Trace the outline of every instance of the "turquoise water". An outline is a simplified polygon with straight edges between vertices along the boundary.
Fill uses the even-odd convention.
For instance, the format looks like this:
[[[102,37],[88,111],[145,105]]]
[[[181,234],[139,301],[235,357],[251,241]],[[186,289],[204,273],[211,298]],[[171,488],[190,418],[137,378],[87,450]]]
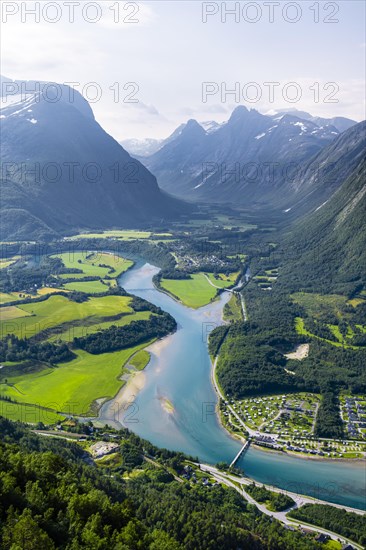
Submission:
[[[118,420],[140,436],[147,439],[157,446],[184,452],[212,465],[222,460],[230,463],[239,449],[241,444],[232,438],[219,424],[215,411],[217,399],[210,379],[211,365],[207,350],[207,338],[209,331],[220,323],[222,308],[229,295],[225,292],[218,301],[198,310],[187,308],[153,287],[152,276],[159,270],[151,265],[138,262],[134,267],[120,278],[120,284],[128,291],[143,298],[169,312],[178,322],[178,331],[152,347],[152,358],[145,372],[145,384],[135,397],[133,406],[120,414]],[[266,452],[251,448],[237,464],[248,476],[260,482],[272,484],[285,489],[357,508],[366,509],[366,466],[364,462],[360,463],[306,460],[278,453]],[[173,405],[174,411],[165,406],[166,399]]]

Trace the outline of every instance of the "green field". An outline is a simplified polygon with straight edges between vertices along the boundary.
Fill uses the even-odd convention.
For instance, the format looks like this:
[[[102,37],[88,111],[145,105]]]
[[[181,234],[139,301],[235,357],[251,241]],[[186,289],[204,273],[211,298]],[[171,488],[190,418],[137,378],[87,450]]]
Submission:
[[[217,274],[211,273],[206,273],[207,276],[214,285],[219,287],[222,288],[227,288],[231,287],[235,284],[237,279],[239,275],[239,271],[234,273],[230,273],[229,275],[226,275],[222,273]]]
[[[0,384],[1,394],[23,403],[31,403],[69,414],[87,414],[93,402],[100,397],[111,398],[118,392],[124,382],[119,379],[123,367],[131,355],[147,345],[146,343],[135,347],[122,350],[117,352],[94,355],[78,349],[76,359],[55,368],[47,368],[24,377],[8,378],[8,385]]]
[[[146,231],[130,230],[112,230],[110,231],[106,231],[90,233],[84,233],[70,237],[66,240],[76,240],[82,238],[86,238],[90,239],[95,238],[95,239],[104,238],[113,238],[121,240],[146,239],[151,236],[151,232]]]
[[[4,293],[0,292],[0,304],[6,304],[6,303],[19,301],[27,299],[36,299],[40,297],[38,296],[43,296],[49,294],[56,293],[64,290],[60,288],[46,287],[42,287],[37,290],[37,294],[32,294],[21,292]],[[84,277],[84,275],[81,276]]]
[[[352,300],[348,300],[345,296],[334,294],[326,295],[306,293],[296,293],[291,296],[293,301],[303,307],[305,311],[303,317],[297,317],[295,327],[298,334],[324,341],[335,347],[343,347],[351,349],[358,349],[360,348],[352,343],[357,328],[361,332],[365,332],[365,327],[354,323],[357,306],[364,301],[360,298],[356,298]],[[319,332],[313,326],[312,320],[320,328]],[[326,329],[327,333],[323,333]]]
[[[191,279],[183,279],[179,280],[175,279],[162,279],[160,284],[162,288],[166,290],[180,300],[185,305],[192,308],[199,308],[211,302],[215,298],[217,291],[208,281],[203,273],[197,273],[192,275],[191,274]]]
[[[76,291],[93,294],[96,293],[100,293],[107,292],[111,285],[105,284],[100,280],[90,281],[73,282],[64,284],[64,288],[68,290]],[[111,281],[108,282],[111,283]]]
[[[88,301],[80,303],[74,302],[64,296],[58,295],[51,295],[48,299],[42,302],[23,304],[19,309],[25,317],[13,318],[9,320],[5,319],[0,321],[0,332],[3,338],[4,334],[12,333],[19,337],[30,337],[35,335],[44,330],[66,323],[83,320],[90,318],[96,321],[101,318],[134,311],[128,306],[132,298],[123,296],[117,296],[91,297]]]
[[[138,370],[146,367],[150,355],[142,350],[149,342],[114,352],[93,355],[81,350],[73,350],[76,356],[73,360],[55,366],[40,362],[15,364],[3,378],[0,384],[0,395],[13,401],[0,400],[0,414],[12,419],[33,423],[41,421],[46,424],[57,422],[63,418],[57,412],[74,415],[95,414],[98,406],[97,400],[103,398],[112,398],[126,381],[120,379],[131,356],[133,356],[133,366]],[[10,306],[6,305],[0,309],[1,316],[0,327],[2,336],[13,334],[22,338],[30,338],[41,332],[44,339],[70,342],[76,337],[80,337],[106,329],[113,325],[122,326],[138,320],[148,320],[153,313],[149,311],[134,311],[131,305],[132,300],[131,296],[110,295],[98,297],[90,295],[107,291],[109,287],[116,286],[115,277],[129,268],[133,262],[112,254],[80,253],[59,255],[66,267],[81,269],[82,273],[69,275],[76,278],[95,277],[99,280],[66,282],[63,291],[81,291],[89,294],[89,298],[82,302],[77,302],[64,295],[54,294],[59,289],[49,288],[41,288],[39,294],[49,295],[45,301]],[[25,294],[2,294],[3,302],[24,299]],[[112,278],[103,281],[107,276]],[[12,365],[3,363],[7,367]]]
[[[146,367],[150,360],[150,353],[145,350],[142,350],[138,352],[130,359],[129,364],[133,366],[134,368],[138,370],[142,370]]]
[[[13,320],[14,319],[23,317],[31,315],[28,312],[21,309],[16,306],[12,305],[14,306],[6,306],[1,308],[0,311],[0,322],[5,321]]]
[[[37,295],[40,296],[45,296],[45,295],[57,293],[61,291],[64,291],[64,289],[52,287],[42,287],[37,290]]]
[[[82,270],[83,274],[63,274],[59,276],[62,278],[81,278],[87,276],[92,276],[102,278],[106,276],[111,276],[116,277],[127,270],[133,265],[132,261],[116,255],[107,253],[75,252],[65,252],[51,257],[56,257],[61,259],[66,268],[78,269]]]
[[[346,297],[334,294],[326,295],[307,293],[294,293],[291,297],[295,303],[299,304],[306,310],[307,314],[315,318],[319,318],[324,314],[326,315],[331,312],[338,317],[342,317],[342,311],[347,301]]]
[[[35,296],[23,293],[14,292],[12,293],[6,293],[0,292],[0,304],[4,304],[9,302],[18,301],[23,299],[27,297],[35,297]]]
[[[142,311],[140,312],[123,314],[123,316],[119,319],[103,322],[95,320],[94,324],[84,324],[76,326],[71,326],[62,332],[52,335],[49,339],[49,341],[54,341],[61,340],[67,342],[72,342],[73,339],[77,337],[83,337],[101,330],[105,330],[112,326],[123,326],[137,320],[148,320],[152,314],[150,311]]]
[[[92,404],[99,398],[111,398],[116,394],[124,382],[119,379],[125,365],[129,358],[149,343],[145,343],[134,347],[111,353],[93,355],[81,350],[76,350],[76,359],[53,367],[44,366],[24,373],[17,368],[12,376],[7,376],[7,383],[0,384],[0,394],[11,398],[15,403],[0,400],[5,417],[32,422],[39,412],[43,417],[40,421],[52,424],[61,418],[54,414],[59,411],[69,414],[83,414],[95,412],[97,408]],[[19,336],[32,336],[47,328],[60,327],[61,334],[53,334],[50,339],[70,341],[75,337],[83,336],[116,325],[121,326],[136,320],[146,320],[153,314],[149,311],[136,312],[130,307],[131,297],[119,296],[90,297],[88,301],[80,303],[74,302],[63,296],[51,295],[46,301],[22,305],[22,309],[13,306],[2,308],[6,310],[18,310],[29,317],[16,318],[0,323],[3,333],[13,333]],[[147,362],[146,356],[137,353],[134,358],[137,368],[143,368]],[[37,406],[52,409],[54,413],[40,410]],[[118,319],[109,319],[117,315],[123,315]]]
[[[342,347],[350,349],[354,349],[355,350],[360,348],[349,343],[345,343],[348,342],[340,335],[338,327],[334,325],[327,325],[332,331],[334,335],[338,338],[338,333],[342,339],[341,341],[335,341],[320,337],[312,333],[306,329],[304,319],[300,317],[295,317],[295,328],[297,333],[301,335],[306,336],[320,340],[329,344],[336,347]]]
[[[64,279],[66,281],[70,279],[78,279],[83,280],[87,276],[84,272],[82,273],[62,273],[57,275],[57,276],[60,280],[60,283],[63,283]],[[96,275],[91,275],[96,277],[98,276]],[[79,265],[78,268],[80,268]]]
[[[1,400],[0,401],[0,415],[11,420],[34,424],[41,422],[45,424],[53,424],[62,421],[64,417],[55,413],[55,412],[41,408],[35,405],[17,403]]]
[[[20,256],[14,256],[12,257],[0,259],[0,269],[3,269],[8,267],[15,263],[18,259],[19,261]]]

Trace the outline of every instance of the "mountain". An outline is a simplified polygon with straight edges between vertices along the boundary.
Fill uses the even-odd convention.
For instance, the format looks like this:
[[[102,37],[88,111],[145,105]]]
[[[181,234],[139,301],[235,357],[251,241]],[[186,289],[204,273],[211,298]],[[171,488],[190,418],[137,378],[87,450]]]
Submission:
[[[142,157],[149,156],[155,153],[161,146],[164,140],[162,140],[151,138],[146,138],[144,139],[126,139],[119,142],[122,147],[130,154],[137,157]]]
[[[339,132],[343,132],[358,123],[351,119],[344,117],[336,117],[328,118],[316,116],[313,116],[307,112],[298,110],[295,108],[291,109],[284,109],[276,111],[272,111],[271,114],[275,116],[286,113],[291,114],[300,118],[313,122],[319,126],[334,126]]]
[[[145,159],[145,164],[157,177],[162,188],[175,195],[193,200],[226,203],[259,208],[268,207],[282,209],[288,202],[288,193],[293,191],[291,185],[297,174],[303,170],[308,161],[339,136],[340,132],[333,125],[319,126],[313,122],[288,113],[270,116],[239,106],[233,112],[228,122],[208,131],[195,120],[188,121],[172,139],[151,156]]]
[[[189,208],[160,190],[155,177],[137,160],[133,158],[96,122],[90,105],[80,94],[66,86],[53,83],[41,83],[42,90],[27,94],[12,93],[2,98],[1,123],[2,144],[1,155],[2,171],[1,185],[3,221],[2,228],[2,239],[15,236],[30,238],[47,231],[51,234],[68,232],[75,229],[104,229],[114,227],[128,227],[145,226],[155,220],[175,217]],[[27,82],[27,89],[31,89],[31,84]],[[19,219],[23,223],[20,229]]]
[[[137,158],[143,159],[145,157],[152,155],[164,146],[177,138],[181,133],[186,124],[181,124],[168,138],[164,139],[144,138],[146,139],[126,139],[121,141],[120,143],[129,153]],[[214,121],[200,122],[200,124],[208,134],[209,133],[217,130],[222,125]]]
[[[287,211],[296,212],[297,217],[313,209],[322,207],[354,171],[365,156],[366,150],[366,120],[353,126],[341,134],[332,142],[309,161],[291,182],[291,191],[289,195],[289,205],[291,205]]]
[[[311,213],[301,218],[293,228],[287,239],[285,256],[288,256],[284,269],[284,277],[291,281],[295,288],[323,290],[327,293],[334,292],[352,295],[356,291],[365,287],[366,283],[366,250],[365,243],[366,221],[366,161],[364,156],[359,159],[359,163],[343,180],[339,188],[328,201],[317,208]]]

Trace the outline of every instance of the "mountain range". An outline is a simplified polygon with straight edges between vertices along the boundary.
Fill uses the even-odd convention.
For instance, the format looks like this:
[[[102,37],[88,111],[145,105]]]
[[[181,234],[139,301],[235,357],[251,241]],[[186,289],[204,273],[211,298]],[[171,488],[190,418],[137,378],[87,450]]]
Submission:
[[[334,150],[327,147],[340,145],[343,154],[345,150],[343,135],[352,135],[352,139],[362,141],[360,128],[352,134],[352,129],[358,127],[355,122],[346,118],[321,119],[300,111],[264,115],[253,109],[249,110],[240,105],[233,112],[228,122],[220,125],[211,123],[201,125],[193,119],[182,125],[166,140],[154,154],[143,158],[144,164],[156,175],[161,187],[174,195],[195,201],[223,203],[256,209],[269,207],[289,212],[301,199],[303,193],[308,192],[309,166],[318,158],[320,170],[323,166],[324,157],[317,157],[323,150],[325,155],[334,155]],[[336,184],[327,188],[330,195]]]
[[[176,217],[191,208],[160,190],[155,177],[137,160],[131,157],[95,120],[91,107],[81,95],[67,86],[51,83],[27,82],[26,90],[35,89],[33,93],[21,94],[12,92],[1,98],[1,131],[2,139],[1,158],[2,238],[31,238],[62,233],[78,229],[104,229],[114,227],[142,227],[154,221]]]
[[[251,210],[279,212],[290,220],[320,208],[355,171],[365,152],[365,122],[359,123],[340,117],[321,119],[303,111],[275,112],[265,115],[241,106],[236,108],[227,122],[221,124],[211,121],[200,124],[192,119],[181,125],[165,140],[158,144],[148,139],[139,152],[157,149],[149,156],[134,158],[98,124],[90,106],[81,94],[67,86],[49,82],[29,82],[4,80],[8,86],[2,89],[0,122],[2,137],[1,162],[1,239],[29,239],[62,235],[78,230],[105,229],[116,227],[147,227],[162,220],[176,219],[191,212],[194,206],[182,201],[223,204]],[[24,83],[27,93],[18,93]]]
[[[177,137],[180,131],[184,128],[185,124],[181,124],[168,138],[164,139],[145,138],[141,139],[132,138],[123,140],[120,143],[132,156],[141,157],[141,158],[151,156],[165,145]],[[355,120],[343,117],[326,118],[312,115],[304,111],[300,111],[296,109],[284,109],[277,111],[273,110],[265,115],[277,116],[285,114],[291,114],[297,117],[313,122],[319,126],[324,126],[329,125],[333,126],[341,133],[357,123]],[[213,120],[200,122],[199,123],[208,134],[220,128],[224,123],[219,123]]]

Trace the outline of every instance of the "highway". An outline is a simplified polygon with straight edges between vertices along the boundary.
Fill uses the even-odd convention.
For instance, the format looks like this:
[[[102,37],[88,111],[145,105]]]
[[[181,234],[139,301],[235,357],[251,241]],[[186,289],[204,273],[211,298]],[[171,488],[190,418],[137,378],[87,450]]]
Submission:
[[[356,513],[360,515],[365,515],[365,511],[345,506],[327,502],[322,500],[301,495],[270,486],[259,484],[258,485],[262,486],[271,491],[286,494],[295,501],[295,505],[287,510],[280,512],[273,512],[268,510],[266,506],[255,501],[248,493],[245,489],[245,486],[253,484],[253,480],[247,478],[234,476],[221,471],[214,467],[206,464],[199,464],[200,469],[208,473],[214,477],[216,481],[234,489],[246,499],[250,504],[254,505],[263,513],[276,519],[288,527],[304,529],[316,533],[322,533],[328,535],[331,539],[340,541],[344,544],[351,544],[357,549],[362,550],[362,546],[345,537],[322,528],[303,523],[292,518],[288,518],[286,514],[293,509],[299,508],[305,504],[317,504],[330,505],[347,511]]]

